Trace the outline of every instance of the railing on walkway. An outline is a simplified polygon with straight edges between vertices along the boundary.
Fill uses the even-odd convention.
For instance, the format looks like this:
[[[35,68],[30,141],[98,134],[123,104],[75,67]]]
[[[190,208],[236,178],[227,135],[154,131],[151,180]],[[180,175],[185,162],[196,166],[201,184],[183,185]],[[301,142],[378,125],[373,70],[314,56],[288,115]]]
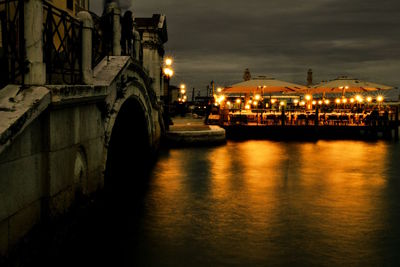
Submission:
[[[82,23],[64,11],[59,9],[45,1],[43,2],[44,18],[44,61],[46,64],[46,79],[48,84],[78,84],[82,82],[82,66],[81,62],[82,40]]]
[[[210,115],[208,118],[209,123],[224,125],[238,125],[261,126],[347,126],[387,126],[393,122],[399,123],[398,106],[390,106],[380,110],[375,109],[365,110],[363,112],[359,113],[348,111],[317,112],[316,110],[308,112],[302,111],[273,111],[264,109],[250,110],[239,110],[227,109],[221,110],[219,114]]]
[[[107,14],[103,14],[102,17],[97,16],[95,13],[91,12],[92,20],[93,18],[93,23],[92,48],[92,68],[94,68],[103,58],[112,54],[113,48],[113,22],[114,14],[115,13],[111,12]]]
[[[24,27],[24,0],[2,0],[0,3],[0,74],[0,89],[9,83],[18,84],[24,84],[24,73],[26,72],[25,59]]]

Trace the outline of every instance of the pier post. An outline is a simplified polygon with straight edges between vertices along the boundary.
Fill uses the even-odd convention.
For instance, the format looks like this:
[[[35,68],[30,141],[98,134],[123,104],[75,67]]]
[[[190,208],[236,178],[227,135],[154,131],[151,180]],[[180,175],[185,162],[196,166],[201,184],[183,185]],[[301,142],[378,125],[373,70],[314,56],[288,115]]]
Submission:
[[[107,5],[107,13],[111,13],[112,11],[113,17],[113,49],[112,54],[115,56],[120,56],[121,54],[121,26],[120,19],[121,11],[116,2],[112,2]]]
[[[81,61],[82,67],[82,72],[83,82],[86,84],[91,84],[93,80],[92,61],[92,40],[93,22],[92,17],[89,12],[85,11],[81,11],[76,15],[83,24],[82,35],[82,63]]]
[[[26,48],[26,59],[28,70],[24,77],[24,83],[27,85],[44,85],[46,81],[46,69],[45,64],[43,61],[43,5],[42,0],[31,0],[29,1],[24,1],[24,14],[20,14],[24,16],[25,50]]]
[[[314,124],[317,128],[319,125],[319,109],[320,108],[316,107],[315,117]]]

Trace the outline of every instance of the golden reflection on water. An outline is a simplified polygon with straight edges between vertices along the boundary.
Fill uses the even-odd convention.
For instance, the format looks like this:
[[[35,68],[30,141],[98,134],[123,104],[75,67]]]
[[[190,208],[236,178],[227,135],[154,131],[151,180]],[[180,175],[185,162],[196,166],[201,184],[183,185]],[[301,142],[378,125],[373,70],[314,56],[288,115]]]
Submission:
[[[219,253],[226,261],[238,259],[238,257],[250,258],[256,262],[261,261],[267,257],[283,256],[287,253],[295,253],[297,246],[304,246],[298,257],[305,257],[309,254],[319,253],[333,263],[341,260],[337,257],[372,253],[377,234],[384,223],[385,217],[382,211],[382,192],[387,181],[386,175],[388,143],[369,143],[353,141],[321,141],[314,143],[286,143],[267,141],[249,141],[247,142],[230,142],[222,147],[172,150],[157,165],[148,202],[152,213],[148,223],[159,240],[178,247],[185,246],[187,241],[203,243],[211,257]],[[333,255],[328,255],[330,251],[334,251]]]

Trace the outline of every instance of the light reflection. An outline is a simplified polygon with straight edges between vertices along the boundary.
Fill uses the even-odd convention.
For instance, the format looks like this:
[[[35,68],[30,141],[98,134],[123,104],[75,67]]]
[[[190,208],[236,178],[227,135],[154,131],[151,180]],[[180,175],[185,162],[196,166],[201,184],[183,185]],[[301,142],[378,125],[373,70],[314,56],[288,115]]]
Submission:
[[[278,254],[267,240],[281,243],[280,249],[290,249],[293,243],[307,242],[310,246],[300,248],[305,253],[312,254],[321,249],[326,257],[338,257],[360,252],[375,250],[374,240],[378,238],[373,231],[374,226],[382,223],[384,209],[380,202],[379,196],[385,188],[387,180],[385,160],[387,157],[388,143],[370,143],[351,141],[321,141],[314,143],[289,143],[266,141],[249,141],[247,142],[229,142],[224,146],[213,148],[171,150],[169,155],[157,163],[154,181],[148,199],[150,215],[146,221],[161,243],[173,244],[181,249],[186,249],[180,242],[182,236],[189,236],[196,240],[201,237],[201,244],[217,254],[226,255],[225,247],[235,252],[235,259],[246,258],[250,250],[253,258],[277,257]]]

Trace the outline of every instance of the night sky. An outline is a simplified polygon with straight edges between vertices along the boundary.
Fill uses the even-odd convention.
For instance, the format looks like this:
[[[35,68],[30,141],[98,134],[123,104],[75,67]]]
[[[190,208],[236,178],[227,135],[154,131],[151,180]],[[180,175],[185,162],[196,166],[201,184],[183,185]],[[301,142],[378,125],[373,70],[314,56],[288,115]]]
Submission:
[[[154,13],[166,14],[169,38],[166,48],[167,54],[175,58],[174,67],[176,75],[172,82],[176,84],[184,82],[190,87],[203,90],[211,80],[222,86],[242,81],[244,69],[249,68],[253,77],[263,75],[297,83],[305,84],[307,70],[312,67],[314,74],[314,82],[333,79],[340,75],[347,75],[352,77],[399,87],[400,81],[400,1],[396,0],[256,0],[241,1],[237,0],[187,0],[183,1],[173,0],[128,0],[119,2],[125,8],[131,7],[136,17],[150,17]],[[95,10],[100,5],[100,1],[93,1],[92,6]]]

